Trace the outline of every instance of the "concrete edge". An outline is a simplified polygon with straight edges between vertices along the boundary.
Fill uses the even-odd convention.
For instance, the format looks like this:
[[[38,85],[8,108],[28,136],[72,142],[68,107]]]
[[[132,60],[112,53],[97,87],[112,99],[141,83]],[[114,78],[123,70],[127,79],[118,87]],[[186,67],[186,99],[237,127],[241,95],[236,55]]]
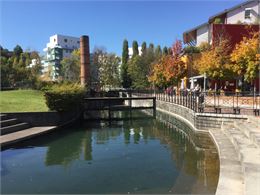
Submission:
[[[14,140],[3,142],[1,142],[1,150],[4,149],[5,149],[5,147],[11,146],[11,145],[25,140],[38,136],[42,135],[46,133],[48,133],[52,131],[53,131],[59,127],[55,126],[53,127],[51,127],[43,131],[37,133],[33,133],[29,135],[27,135],[23,137],[18,138]]]
[[[243,194],[243,182],[242,184],[241,179],[239,176],[229,177],[229,173],[228,170],[232,170],[232,174],[233,173],[237,174],[237,170],[242,170],[242,166],[237,164],[240,162],[238,161],[231,160],[226,158],[221,151],[222,150],[223,151],[226,149],[222,149],[221,150],[220,145],[224,146],[224,148],[228,147],[232,147],[234,149],[231,155],[231,152],[230,155],[235,156],[238,154],[235,151],[234,147],[231,142],[230,144],[232,145],[225,145],[225,143],[218,142],[213,132],[211,131],[220,131],[218,132],[222,134],[221,136],[225,136],[220,129],[216,129],[202,130],[195,127],[194,124],[185,118],[181,116],[171,112],[161,109],[157,107],[157,110],[162,112],[173,116],[179,120],[183,121],[185,123],[192,128],[195,132],[196,133],[200,132],[201,133],[207,133],[211,138],[216,147],[218,153],[219,159],[219,176],[215,194],[217,195],[230,194]],[[230,118],[237,118],[246,119],[249,117],[247,116],[234,117],[233,115],[227,115],[225,114],[224,116],[217,114],[206,114],[202,116],[209,116],[223,118],[221,117]],[[193,117],[200,116],[201,116],[199,113],[195,113]],[[233,172],[234,168],[235,166],[235,172],[234,170]]]
[[[189,126],[196,132],[204,133],[208,133],[208,131],[206,130],[197,129],[190,121],[183,117],[174,113],[158,108],[155,108],[161,112],[171,115],[187,124]]]
[[[202,116],[208,117],[223,118],[239,119],[247,119],[248,117],[248,115],[241,115],[229,114],[225,114],[209,113],[195,113],[195,116],[200,116],[204,117]]]
[[[77,115],[70,120],[62,123],[62,124],[55,126],[52,127],[54,128],[45,129],[47,130],[37,133],[33,133],[22,138],[21,138],[7,142],[3,144],[4,143],[1,143],[1,147],[0,150],[2,150],[6,148],[7,148],[13,144],[35,137],[52,132],[52,131],[57,130],[61,128],[66,127],[73,124],[74,123],[80,119],[81,115],[81,113]]]

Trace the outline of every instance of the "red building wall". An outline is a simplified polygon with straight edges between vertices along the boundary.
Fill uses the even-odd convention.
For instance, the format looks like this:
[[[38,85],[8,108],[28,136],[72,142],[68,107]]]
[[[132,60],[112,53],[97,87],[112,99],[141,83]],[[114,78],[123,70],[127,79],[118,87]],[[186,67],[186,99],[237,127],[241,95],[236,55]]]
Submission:
[[[259,32],[260,28],[259,29],[259,25],[251,25],[231,24],[212,24],[212,43],[214,47],[215,40],[216,42],[219,36],[219,35],[223,34],[223,35],[228,37],[230,41],[231,46],[232,50],[235,46],[237,44],[245,37],[249,36],[251,32]],[[214,88],[215,84],[216,82],[217,84],[219,89],[220,87],[224,88],[226,81],[212,81],[211,83],[211,87]],[[229,80],[229,83],[233,83],[232,84],[232,86],[228,86],[228,91],[233,91],[237,88],[236,84],[238,83],[234,80]],[[257,91],[259,91],[259,77],[252,82],[252,83],[256,88]],[[234,82],[235,85],[233,85]]]
[[[250,35],[250,33],[255,32],[259,32],[259,25],[250,25],[232,24],[212,24],[212,41],[213,45],[214,43],[221,33],[222,34],[228,37],[230,41],[232,47],[233,47],[243,39],[243,37],[246,37]]]

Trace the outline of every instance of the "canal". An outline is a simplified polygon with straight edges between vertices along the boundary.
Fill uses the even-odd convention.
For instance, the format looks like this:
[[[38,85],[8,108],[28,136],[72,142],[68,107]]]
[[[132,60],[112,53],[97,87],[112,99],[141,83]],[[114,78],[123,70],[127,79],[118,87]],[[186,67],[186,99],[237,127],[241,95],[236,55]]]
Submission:
[[[172,117],[158,112],[156,120],[150,117],[142,112],[134,112],[136,120],[129,120],[115,121],[110,124],[106,122],[93,122],[87,121],[83,124],[64,129],[60,129],[53,133],[28,140],[1,151],[1,194],[9,194],[79,194],[126,194],[130,193],[147,194],[215,194],[219,172],[219,161],[217,151],[210,137],[205,133],[198,134],[184,124]]]

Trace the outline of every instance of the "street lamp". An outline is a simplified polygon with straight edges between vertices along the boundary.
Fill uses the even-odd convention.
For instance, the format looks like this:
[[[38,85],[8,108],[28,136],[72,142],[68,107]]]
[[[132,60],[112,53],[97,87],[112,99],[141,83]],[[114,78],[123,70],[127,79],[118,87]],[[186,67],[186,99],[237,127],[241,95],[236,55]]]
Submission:
[[[206,88],[206,73],[204,73],[204,84],[203,88],[205,88],[203,90],[205,94]]]

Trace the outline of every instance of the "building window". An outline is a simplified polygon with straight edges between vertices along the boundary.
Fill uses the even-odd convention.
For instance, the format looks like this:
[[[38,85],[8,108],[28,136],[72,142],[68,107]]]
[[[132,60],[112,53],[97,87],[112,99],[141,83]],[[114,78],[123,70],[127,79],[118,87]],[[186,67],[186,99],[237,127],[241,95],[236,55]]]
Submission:
[[[67,42],[67,39],[64,39],[64,42]]]
[[[250,19],[251,17],[251,8],[246,8],[245,11],[245,19]]]
[[[54,37],[54,42],[56,42],[56,39]]]
[[[80,42],[81,41],[77,41],[78,45]]]

